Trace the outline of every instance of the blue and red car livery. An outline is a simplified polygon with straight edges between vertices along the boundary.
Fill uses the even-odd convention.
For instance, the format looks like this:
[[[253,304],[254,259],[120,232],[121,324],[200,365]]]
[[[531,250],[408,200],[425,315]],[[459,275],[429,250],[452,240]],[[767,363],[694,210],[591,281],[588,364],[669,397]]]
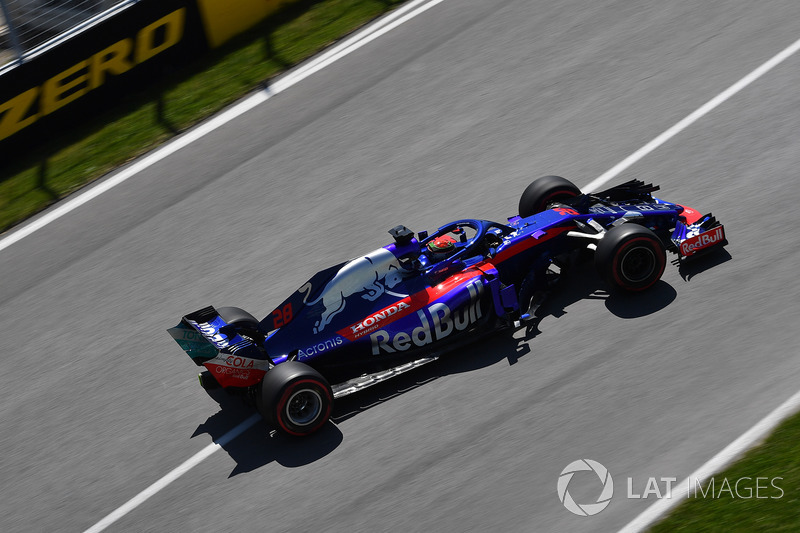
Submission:
[[[598,193],[583,195],[575,185],[561,177],[547,176],[531,183],[520,198],[519,213],[505,223],[468,219],[452,222],[431,233],[414,233],[401,225],[390,230],[393,243],[319,272],[261,320],[240,309],[208,307],[185,315],[178,326],[167,330],[196,363],[207,368],[200,376],[204,388],[223,387],[252,398],[259,411],[274,427],[291,435],[308,435],[326,423],[334,399],[430,361],[485,333],[524,324],[563,272],[575,262],[593,256],[597,269],[611,290],[643,291],[659,281],[666,264],[666,252],[676,253],[681,262],[727,244],[724,228],[713,216],[651,196],[659,188],[634,180]]]

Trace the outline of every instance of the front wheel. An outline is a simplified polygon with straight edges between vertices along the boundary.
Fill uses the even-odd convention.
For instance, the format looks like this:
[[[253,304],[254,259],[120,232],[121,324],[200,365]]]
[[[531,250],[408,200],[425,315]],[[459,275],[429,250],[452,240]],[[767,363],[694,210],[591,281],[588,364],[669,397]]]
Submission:
[[[321,374],[307,365],[299,362],[288,361],[277,365],[266,373],[257,396],[257,407],[267,422],[277,429],[289,435],[298,436],[309,435],[322,427],[329,419],[333,406],[333,394],[330,386]]]
[[[660,239],[649,229],[633,223],[628,223],[610,229],[603,237],[597,247],[595,255],[595,264],[598,271],[612,287],[631,292],[641,291],[651,287],[661,278],[666,265],[666,255],[664,246]]]
[[[560,176],[544,176],[533,181],[524,191],[520,199],[519,206],[519,215],[524,218],[546,210],[548,206],[548,204],[573,198],[581,194],[580,189],[570,181]]]

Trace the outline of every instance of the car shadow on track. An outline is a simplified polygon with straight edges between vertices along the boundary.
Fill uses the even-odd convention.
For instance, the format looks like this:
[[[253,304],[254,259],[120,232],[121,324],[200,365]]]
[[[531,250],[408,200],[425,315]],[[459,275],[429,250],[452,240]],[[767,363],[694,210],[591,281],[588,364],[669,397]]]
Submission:
[[[604,301],[607,309],[618,317],[629,319],[645,316],[664,309],[676,299],[677,294],[674,288],[665,281],[660,281],[652,288],[641,294],[620,294],[607,291],[603,282],[596,274],[592,264],[577,265],[570,271],[536,311],[534,318],[518,329],[507,329],[492,334],[465,348],[444,355],[436,361],[355,394],[338,400],[332,419],[339,423],[408,391],[427,384],[441,377],[458,373],[471,372],[497,363],[504,360],[513,365],[533,351],[529,342],[542,333],[539,328],[541,321],[547,317],[560,318],[568,314],[568,307],[580,301],[591,299]]]
[[[539,333],[538,326],[540,320],[548,316],[559,318],[567,314],[566,308],[583,300],[602,300],[609,311],[620,318],[630,319],[643,317],[664,309],[676,299],[677,293],[670,284],[662,280],[658,281],[654,286],[640,293],[627,293],[619,291],[609,291],[607,286],[596,273],[593,265],[589,262],[578,266],[568,273],[553,293],[537,311],[535,320],[530,323],[527,329],[525,339],[529,340]]]
[[[224,391],[220,389],[207,392],[220,405],[220,410],[197,427],[191,438],[203,434],[207,434],[226,451],[236,464],[229,477],[253,471],[274,461],[288,469],[312,463],[332,452],[343,440],[343,435],[333,422],[329,422],[310,438],[295,438],[277,433],[260,420],[251,425],[238,437],[231,439],[226,438],[229,432],[241,423],[245,423],[257,413],[254,408],[248,405],[239,397],[229,395]]]
[[[687,282],[713,268],[732,259],[731,254],[725,249],[720,249],[710,254],[701,256],[678,266],[681,277]]]

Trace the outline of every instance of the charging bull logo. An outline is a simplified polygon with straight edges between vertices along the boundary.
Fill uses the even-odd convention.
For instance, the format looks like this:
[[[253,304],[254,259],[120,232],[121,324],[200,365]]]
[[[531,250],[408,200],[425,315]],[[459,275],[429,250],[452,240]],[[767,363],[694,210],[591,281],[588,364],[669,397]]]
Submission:
[[[373,356],[382,353],[394,353],[407,350],[413,346],[420,347],[444,339],[455,331],[463,331],[476,322],[482,317],[481,300],[484,290],[484,285],[479,279],[468,283],[466,287],[469,293],[469,300],[466,305],[452,312],[449,306],[444,303],[438,302],[428,306],[426,310],[417,311],[421,325],[413,329],[410,333],[403,331],[398,332],[392,336],[387,331],[382,329],[375,332],[370,335]]]
[[[360,294],[363,299],[374,301],[386,293],[403,299],[407,294],[400,294],[387,290],[395,287],[402,279],[400,265],[395,256],[388,250],[381,248],[365,256],[354,259],[346,264],[328,283],[317,298],[313,301],[305,303],[310,306],[321,302],[324,308],[319,319],[313,329],[314,333],[321,333],[335,316],[344,310],[346,303],[346,299],[352,295]],[[310,286],[304,286],[300,290],[310,291]]]

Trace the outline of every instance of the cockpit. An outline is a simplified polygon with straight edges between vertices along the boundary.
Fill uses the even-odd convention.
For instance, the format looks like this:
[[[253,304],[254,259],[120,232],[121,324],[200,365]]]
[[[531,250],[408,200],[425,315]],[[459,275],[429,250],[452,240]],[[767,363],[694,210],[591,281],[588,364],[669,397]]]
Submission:
[[[395,253],[402,268],[409,273],[420,273],[433,274],[448,271],[455,267],[462,269],[492,257],[503,242],[503,237],[512,233],[514,229],[503,224],[481,220],[459,220],[441,227],[431,235],[426,232],[420,232],[417,239],[412,231],[404,226],[397,226],[388,232],[395,238]]]

